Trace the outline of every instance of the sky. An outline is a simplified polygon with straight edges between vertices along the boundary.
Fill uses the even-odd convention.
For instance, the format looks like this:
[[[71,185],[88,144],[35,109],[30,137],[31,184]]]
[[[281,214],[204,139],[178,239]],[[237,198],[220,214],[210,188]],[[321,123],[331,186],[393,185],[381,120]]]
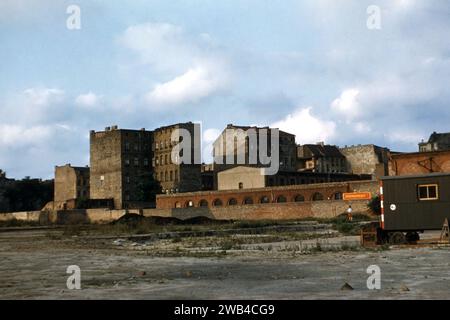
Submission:
[[[277,1],[255,0],[160,0],[109,1],[105,0],[0,0],[0,167],[12,178],[34,177],[53,178],[55,165],[70,164],[80,166],[89,165],[89,132],[113,125],[128,129],[154,128],[180,122],[192,121],[202,123],[204,162],[210,161],[210,145],[227,124],[271,126],[295,134],[298,144],[323,142],[340,146],[372,143],[399,151],[417,151],[419,142],[434,132],[450,132],[450,1],[436,0],[289,0]]]

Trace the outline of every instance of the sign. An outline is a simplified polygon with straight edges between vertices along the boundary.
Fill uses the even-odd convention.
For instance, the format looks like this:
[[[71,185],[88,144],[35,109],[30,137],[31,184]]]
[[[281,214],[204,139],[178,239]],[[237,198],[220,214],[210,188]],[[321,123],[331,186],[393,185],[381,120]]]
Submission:
[[[372,198],[372,196],[370,192],[355,192],[351,193],[344,193],[343,196],[343,200],[346,201],[365,200],[371,200]]]

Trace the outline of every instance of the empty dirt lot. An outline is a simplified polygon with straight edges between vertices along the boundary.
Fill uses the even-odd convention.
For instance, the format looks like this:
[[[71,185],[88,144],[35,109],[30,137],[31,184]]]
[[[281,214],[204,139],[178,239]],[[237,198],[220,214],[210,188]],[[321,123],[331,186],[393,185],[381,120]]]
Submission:
[[[135,238],[76,232],[58,229],[9,230],[0,232],[0,299],[7,299],[419,299],[450,299],[450,249],[433,247],[363,249],[358,246],[358,237],[338,235],[336,231],[325,228],[310,230],[306,227],[306,231],[272,231],[260,234],[215,235],[211,236],[161,239],[151,239],[141,236]],[[67,277],[66,270],[69,265],[78,265],[81,270],[81,290],[69,290],[66,285]],[[371,265],[378,265],[381,269],[381,290],[369,291],[366,284],[368,276],[366,269]],[[341,290],[347,282],[353,289]]]

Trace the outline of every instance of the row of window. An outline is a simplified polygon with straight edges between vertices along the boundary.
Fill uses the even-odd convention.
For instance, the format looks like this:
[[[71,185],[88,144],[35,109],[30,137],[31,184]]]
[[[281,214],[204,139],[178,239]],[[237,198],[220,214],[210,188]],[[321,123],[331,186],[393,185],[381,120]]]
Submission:
[[[133,165],[137,167],[138,166],[140,165],[140,159],[136,157],[133,160]],[[124,160],[125,166],[130,166],[131,164],[131,160],[127,158]],[[148,158],[144,158],[143,161],[143,166],[147,166],[149,165],[149,161]]]
[[[153,162],[154,166],[163,165],[168,165],[173,163],[172,160],[171,154],[167,154],[163,155],[158,156],[160,157],[155,157],[153,160]],[[177,155],[175,161],[178,162],[178,157]],[[181,155],[182,157],[182,152]]]
[[[242,205],[249,205],[257,203],[264,204],[271,203],[269,196],[262,196],[256,203],[252,197],[247,197],[243,200]],[[179,202],[176,202],[174,208],[190,207],[196,206],[192,200],[188,200],[183,204]],[[326,198],[322,194],[318,192],[313,194],[310,200],[313,201],[322,201]],[[299,194],[291,198],[290,202],[304,202],[305,198],[303,195]],[[226,206],[232,206],[239,205],[237,198],[231,198],[226,201]],[[287,197],[283,195],[279,195],[274,202],[277,203],[284,203],[289,202]],[[224,206],[224,200],[217,198],[212,202],[212,206],[217,207]],[[209,207],[208,200],[203,199],[198,202],[197,207]],[[337,192],[332,195],[331,199],[338,200],[342,200],[342,192]]]
[[[178,170],[173,170],[175,171],[170,170],[170,171],[161,172],[159,173],[155,173],[155,179],[159,180],[161,182],[170,182],[174,181],[177,182],[178,180]]]

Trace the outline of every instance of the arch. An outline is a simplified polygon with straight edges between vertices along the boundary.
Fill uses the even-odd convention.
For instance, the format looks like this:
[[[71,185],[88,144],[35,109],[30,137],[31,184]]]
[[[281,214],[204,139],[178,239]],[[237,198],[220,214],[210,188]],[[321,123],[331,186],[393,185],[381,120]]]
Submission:
[[[266,203],[270,203],[270,198],[267,196],[262,196],[260,199],[260,203],[264,204]]]
[[[190,207],[194,207],[194,202],[191,200],[189,200],[185,202],[185,207],[189,208]]]
[[[324,199],[324,198],[323,194],[322,194],[318,192],[317,192],[313,194],[311,200],[314,201],[323,201]]]
[[[218,207],[223,206],[223,203],[221,199],[218,198],[213,201],[213,205],[214,207]]]
[[[303,195],[299,194],[297,194],[294,198],[294,202],[303,202],[305,201],[305,197]]]
[[[181,208],[182,206],[180,202],[175,202],[174,207],[175,208]]]
[[[244,205],[250,205],[254,203],[253,199],[250,197],[246,197],[243,202]]]
[[[332,200],[343,200],[343,193],[341,192],[335,192],[331,197]]]
[[[208,203],[207,200],[203,199],[201,201],[200,199],[199,206],[200,207],[208,207]]]
[[[238,204],[237,200],[234,198],[232,198],[228,200],[228,205],[230,206],[234,206]]]
[[[276,202],[279,203],[285,203],[287,202],[287,198],[283,195],[279,195],[277,198]]]

